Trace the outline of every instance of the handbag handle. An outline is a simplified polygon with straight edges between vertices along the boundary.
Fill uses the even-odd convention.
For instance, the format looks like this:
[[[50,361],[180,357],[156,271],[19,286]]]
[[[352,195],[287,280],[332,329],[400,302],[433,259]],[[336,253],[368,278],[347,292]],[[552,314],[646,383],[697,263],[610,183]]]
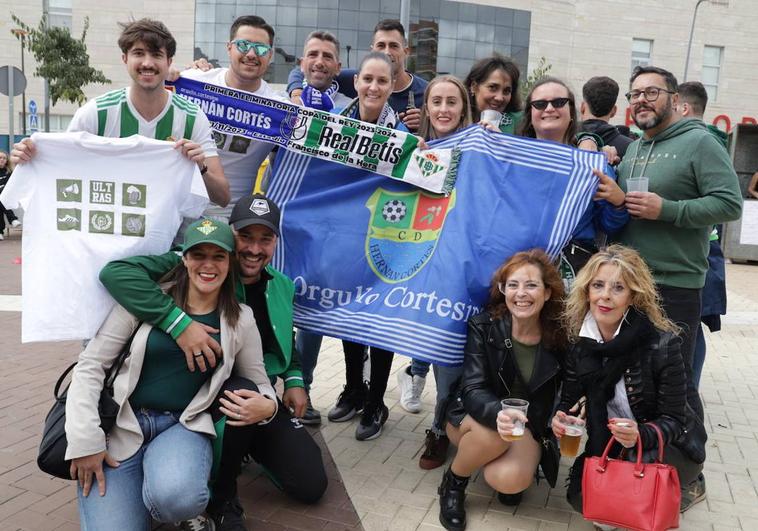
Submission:
[[[637,449],[637,458],[634,470],[634,476],[640,478],[644,477],[644,466],[642,463],[642,444],[641,439],[638,434],[636,443]],[[614,437],[611,436],[600,459],[596,470],[601,473],[605,473],[609,460],[608,455],[615,441]]]
[[[662,432],[660,428],[655,424],[651,422],[645,423],[654,429],[656,433],[658,441],[658,462],[663,464],[664,454],[664,445]]]

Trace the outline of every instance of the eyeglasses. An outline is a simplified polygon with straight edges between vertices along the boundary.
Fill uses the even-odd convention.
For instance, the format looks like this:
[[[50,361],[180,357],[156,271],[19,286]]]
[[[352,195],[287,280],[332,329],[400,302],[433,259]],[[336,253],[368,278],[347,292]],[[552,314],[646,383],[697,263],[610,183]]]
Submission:
[[[556,98],[552,100],[538,100],[532,101],[530,105],[534,108],[541,111],[545,110],[547,108],[548,104],[552,105],[554,109],[562,108],[569,102],[569,98]]]
[[[648,102],[655,102],[658,98],[661,92],[670,94],[674,94],[676,92],[665,89],[657,87],[648,87],[641,91],[637,90],[631,91],[625,94],[626,99],[631,103],[636,100],[643,94],[645,99]]]
[[[263,43],[259,42],[255,42],[244,39],[238,39],[231,42],[236,46],[236,47],[239,52],[243,54],[247,54],[250,50],[254,50],[255,54],[259,57],[263,56],[267,54],[271,51],[272,47],[268,44]]]

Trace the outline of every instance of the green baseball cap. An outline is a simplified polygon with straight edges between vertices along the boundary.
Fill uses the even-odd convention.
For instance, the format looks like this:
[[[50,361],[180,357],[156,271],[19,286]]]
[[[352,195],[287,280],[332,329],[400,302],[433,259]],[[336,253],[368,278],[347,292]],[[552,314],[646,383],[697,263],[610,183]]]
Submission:
[[[234,252],[235,245],[234,234],[228,224],[211,219],[204,218],[197,221],[188,226],[185,232],[182,250],[183,254],[193,247],[205,243],[211,243],[231,253]]]

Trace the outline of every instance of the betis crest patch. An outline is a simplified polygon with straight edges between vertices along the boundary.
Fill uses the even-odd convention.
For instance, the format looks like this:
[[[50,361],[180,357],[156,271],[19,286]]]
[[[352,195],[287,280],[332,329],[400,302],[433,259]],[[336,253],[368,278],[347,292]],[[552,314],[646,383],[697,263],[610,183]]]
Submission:
[[[393,192],[378,188],[365,204],[371,213],[366,238],[366,257],[371,268],[377,276],[387,283],[397,283],[411,278],[424,267],[433,254],[447,214],[455,207],[455,191],[448,197],[429,194],[421,191],[407,192]]]

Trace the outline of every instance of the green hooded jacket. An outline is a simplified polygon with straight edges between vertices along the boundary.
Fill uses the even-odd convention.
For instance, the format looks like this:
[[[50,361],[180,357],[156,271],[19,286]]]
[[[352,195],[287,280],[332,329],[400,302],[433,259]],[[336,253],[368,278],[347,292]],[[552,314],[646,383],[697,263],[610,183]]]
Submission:
[[[703,287],[708,266],[709,234],[713,225],[739,219],[742,207],[742,199],[737,176],[726,151],[708,130],[701,119],[682,119],[650,139],[638,139],[628,147],[626,154],[618,169],[619,184],[623,190],[627,191],[627,178],[643,176],[649,178],[649,191],[657,194],[664,200],[658,220],[631,219],[615,237],[618,242],[637,249],[650,267],[657,284],[674,287],[699,289]]]

